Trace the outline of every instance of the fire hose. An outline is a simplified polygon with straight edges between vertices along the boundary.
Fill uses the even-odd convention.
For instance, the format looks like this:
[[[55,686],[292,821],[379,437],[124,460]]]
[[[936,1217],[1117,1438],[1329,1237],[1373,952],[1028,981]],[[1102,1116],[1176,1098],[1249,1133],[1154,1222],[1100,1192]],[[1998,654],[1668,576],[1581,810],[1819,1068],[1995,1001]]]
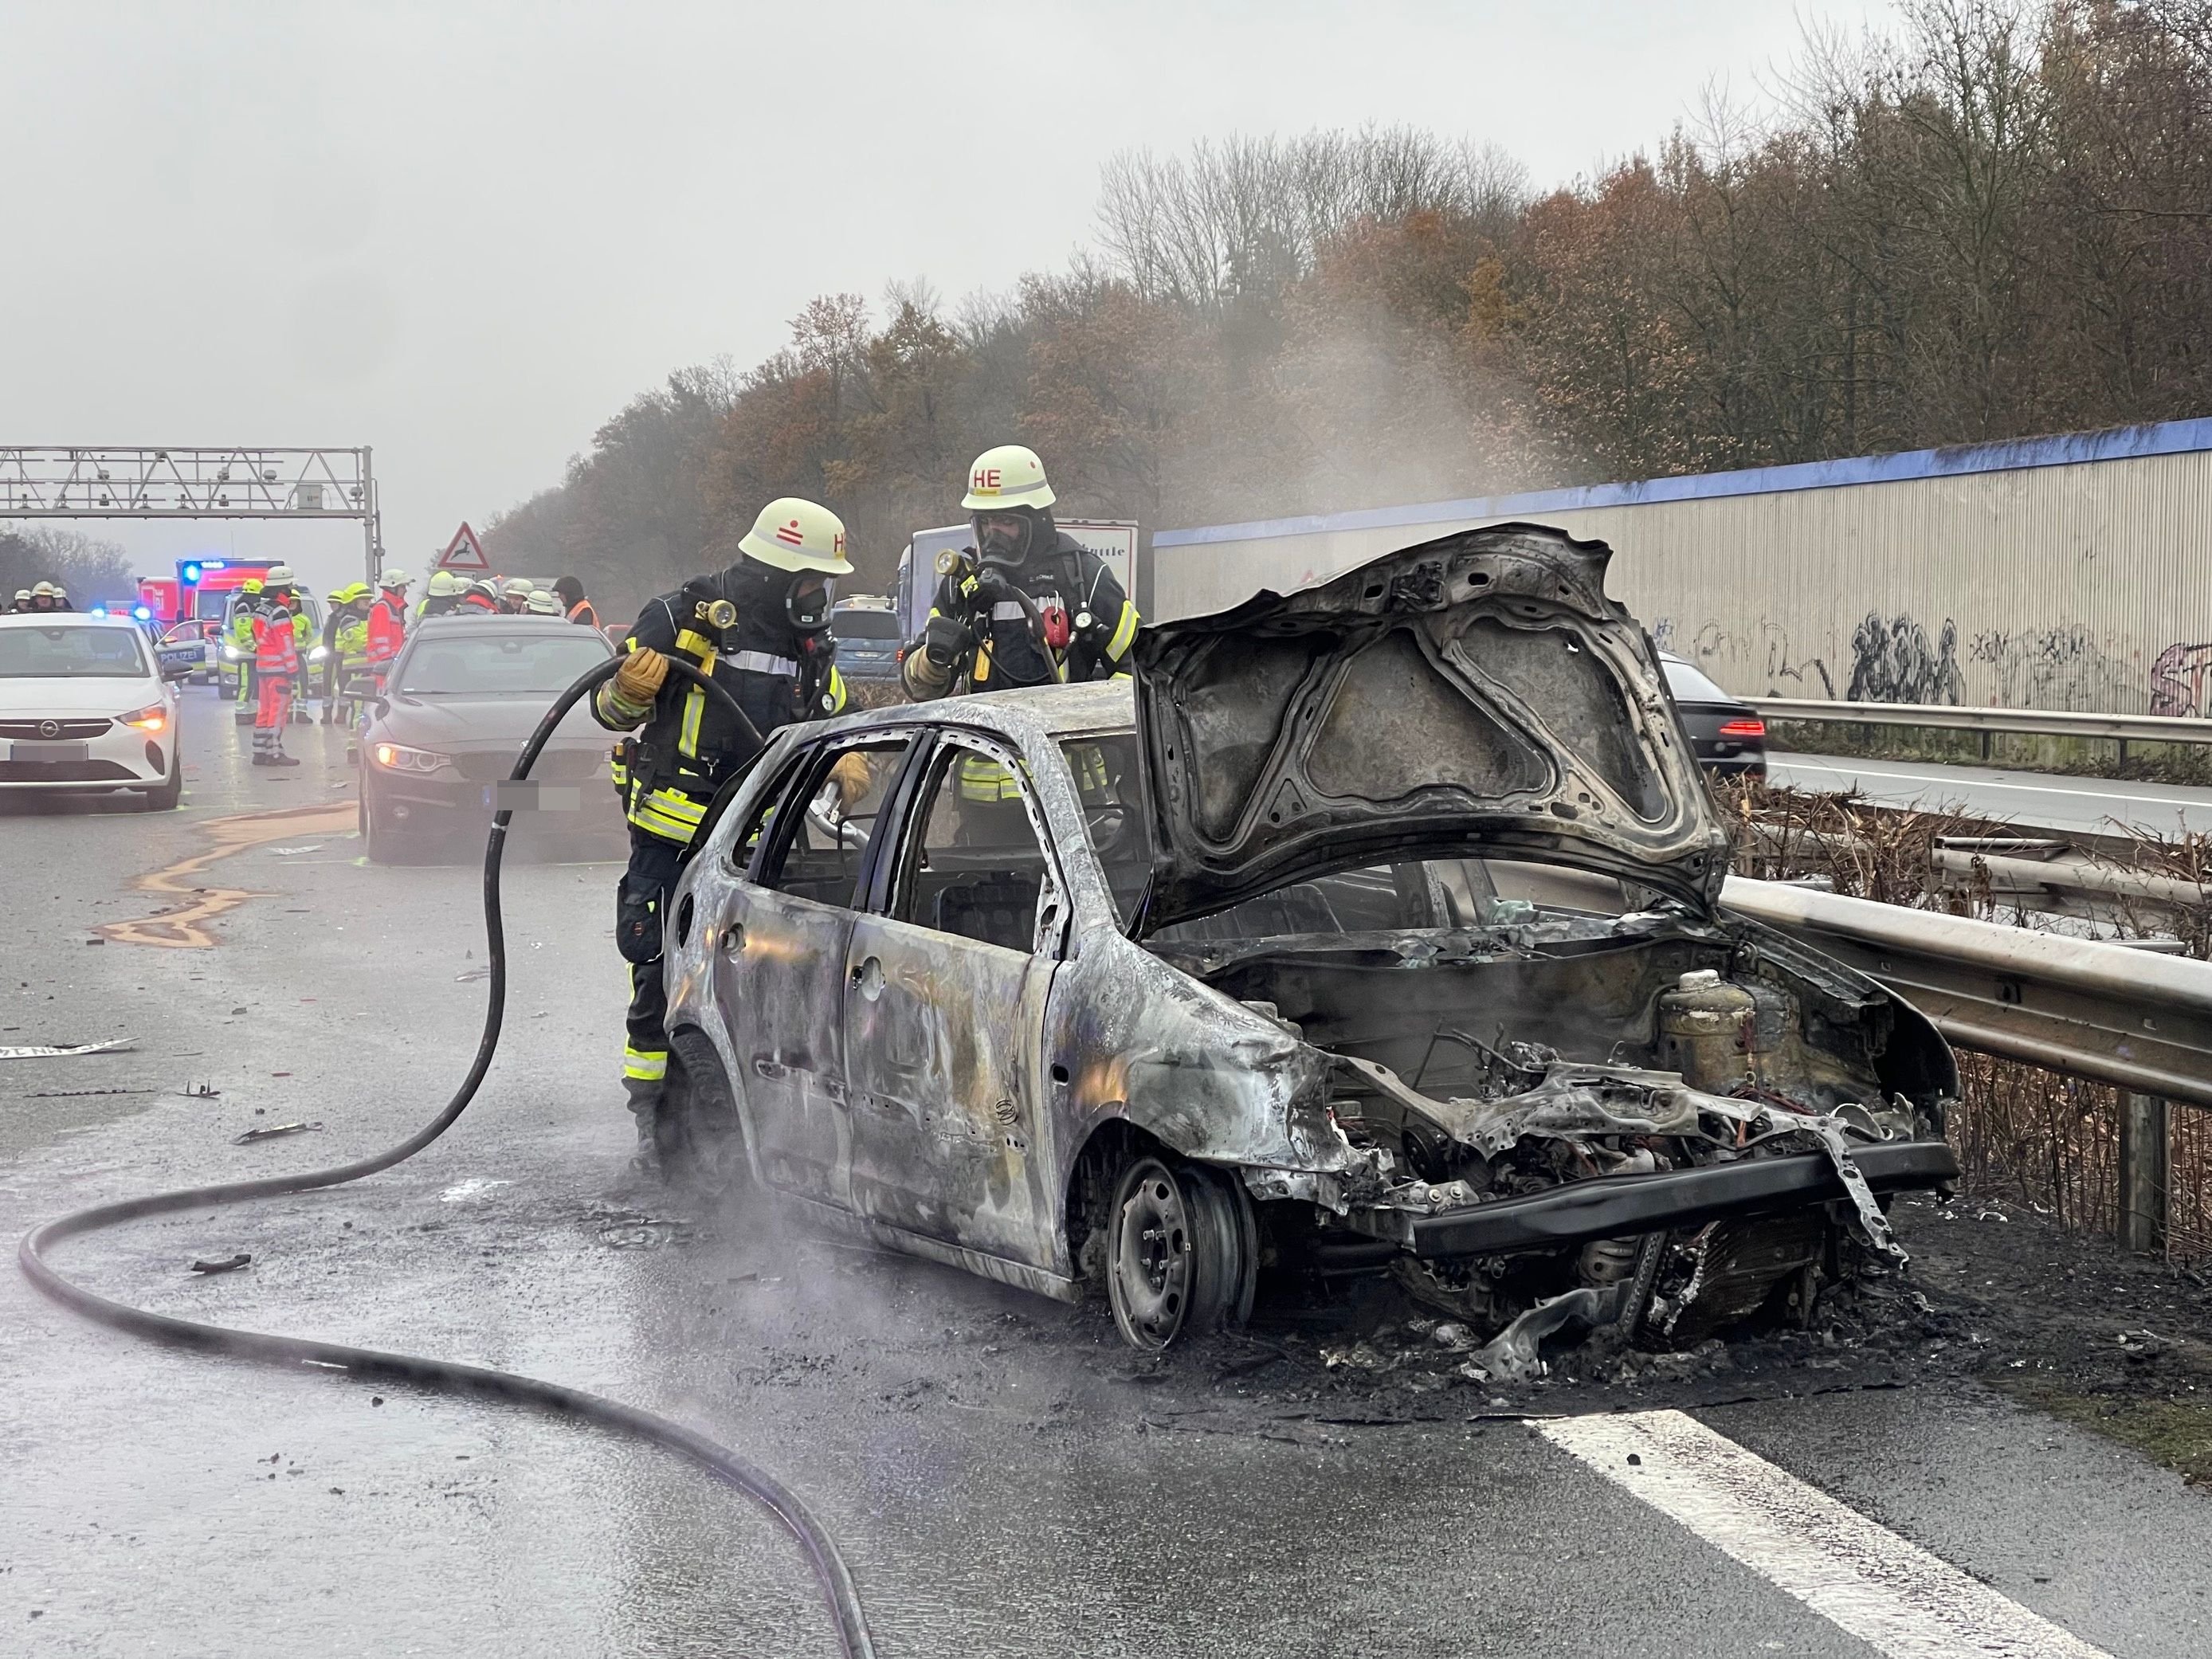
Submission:
[[[450,1128],[472,1101],[494,1058],[503,1022],[507,962],[501,900],[501,872],[511,808],[496,811],[485,850],[483,881],[489,971],[487,1010],[474,1060],[455,1093],[439,1113],[404,1141],[362,1159],[321,1170],[161,1192],[86,1208],[45,1223],[28,1233],[19,1244],[18,1265],[40,1292],[92,1322],[173,1346],[290,1367],[303,1365],[438,1392],[507,1401],[615,1430],[677,1453],[763,1504],[799,1545],[817,1579],[847,1659],[872,1659],[873,1644],[851,1574],[830,1536],[794,1492],[727,1447],[666,1418],[603,1396],[505,1370],[418,1356],[229,1328],[150,1311],[100,1296],[65,1278],[46,1258],[62,1242],[148,1217],[337,1187],[392,1169],[427,1148]],[[525,781],[544,746],[569,708],[621,665],[613,659],[583,675],[556,698],[520,750],[508,781]],[[672,656],[668,670],[696,685],[726,710],[757,749],[761,735],[726,689]]]

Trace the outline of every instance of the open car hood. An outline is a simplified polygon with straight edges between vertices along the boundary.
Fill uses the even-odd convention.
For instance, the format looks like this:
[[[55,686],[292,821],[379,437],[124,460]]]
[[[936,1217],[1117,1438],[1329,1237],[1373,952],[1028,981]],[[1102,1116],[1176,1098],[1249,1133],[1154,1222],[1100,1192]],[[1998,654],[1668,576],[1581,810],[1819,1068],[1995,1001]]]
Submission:
[[[1493,856],[1559,863],[1641,883],[1709,908],[1725,875],[1727,840],[1643,629],[1603,591],[1610,548],[1543,526],[1517,523],[1456,533],[1386,556],[1322,585],[1283,596],[1267,591],[1227,612],[1146,628],[1134,646],[1136,715],[1157,857],[1143,927],[1149,930],[1215,911],[1287,884],[1362,864],[1434,857]]]

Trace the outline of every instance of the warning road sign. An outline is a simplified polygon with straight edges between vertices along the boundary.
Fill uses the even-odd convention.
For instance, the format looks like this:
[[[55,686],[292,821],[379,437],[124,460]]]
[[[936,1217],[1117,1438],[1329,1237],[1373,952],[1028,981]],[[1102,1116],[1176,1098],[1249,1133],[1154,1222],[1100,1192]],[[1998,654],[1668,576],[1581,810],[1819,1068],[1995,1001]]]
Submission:
[[[489,565],[477,535],[467,523],[464,521],[437,561],[434,568],[442,569],[489,572]]]

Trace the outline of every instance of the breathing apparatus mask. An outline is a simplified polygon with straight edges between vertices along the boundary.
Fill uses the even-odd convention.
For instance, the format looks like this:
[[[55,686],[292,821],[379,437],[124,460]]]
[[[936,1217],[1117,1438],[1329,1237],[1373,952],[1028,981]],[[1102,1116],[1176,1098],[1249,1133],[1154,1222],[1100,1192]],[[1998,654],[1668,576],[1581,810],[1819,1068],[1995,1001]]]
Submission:
[[[981,565],[1010,571],[1022,567],[1032,550],[1041,544],[1040,530],[1048,536],[1052,528],[1050,512],[1022,506],[1006,506],[975,511],[970,520]]]
[[[734,649],[731,634],[743,614],[772,614],[779,607],[787,626],[801,641],[829,633],[836,592],[836,579],[816,570],[788,572],[743,558],[713,578],[693,584],[687,591],[693,602],[691,625],[717,635],[720,649]]]

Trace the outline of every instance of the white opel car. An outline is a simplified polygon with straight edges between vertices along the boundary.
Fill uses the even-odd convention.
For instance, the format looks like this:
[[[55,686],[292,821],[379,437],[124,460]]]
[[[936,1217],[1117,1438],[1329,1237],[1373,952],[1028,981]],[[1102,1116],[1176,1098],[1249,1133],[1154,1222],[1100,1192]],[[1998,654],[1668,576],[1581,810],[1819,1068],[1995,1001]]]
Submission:
[[[133,789],[143,793],[147,810],[167,811],[178,805],[181,787],[178,696],[169,679],[190,672],[188,663],[165,670],[143,630],[128,618],[64,613],[0,616],[0,792]]]

